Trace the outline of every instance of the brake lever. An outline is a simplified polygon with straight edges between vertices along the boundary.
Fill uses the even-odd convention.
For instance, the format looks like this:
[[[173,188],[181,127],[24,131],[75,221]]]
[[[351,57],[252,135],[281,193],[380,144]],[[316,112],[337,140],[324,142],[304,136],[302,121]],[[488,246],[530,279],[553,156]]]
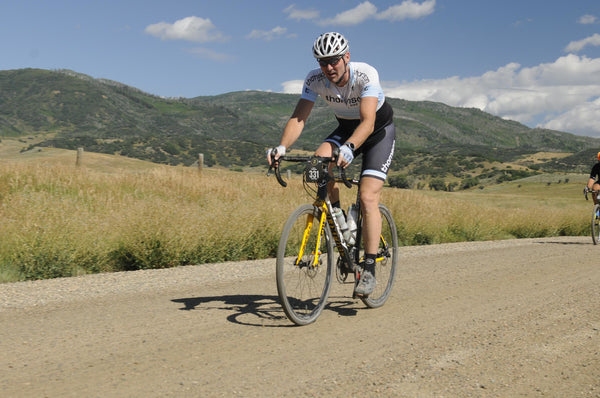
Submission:
[[[342,166],[337,166],[337,162],[339,158],[340,152],[339,148],[337,147],[335,148],[334,148],[332,157],[333,157],[336,163],[336,165],[340,170],[340,177],[342,180],[345,186],[352,189],[352,185],[350,181],[346,178],[345,170]]]
[[[340,168],[340,172],[341,178],[343,181],[346,187],[351,188],[352,188],[352,185],[350,181],[346,178],[345,169],[341,167]]]
[[[272,162],[267,172],[267,176],[271,176],[271,171],[274,170],[276,178],[279,184],[284,187],[287,187],[287,183],[281,178],[279,163],[280,165],[280,159],[272,159]]]
[[[278,183],[283,187],[287,187],[287,183],[282,179],[280,172],[279,161],[277,161],[277,166],[275,169],[275,173]]]

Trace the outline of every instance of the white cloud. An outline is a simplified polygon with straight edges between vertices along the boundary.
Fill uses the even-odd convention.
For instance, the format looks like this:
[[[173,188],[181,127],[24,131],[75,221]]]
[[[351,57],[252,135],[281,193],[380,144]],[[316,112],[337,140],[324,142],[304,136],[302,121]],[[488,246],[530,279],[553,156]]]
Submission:
[[[589,45],[594,46],[600,46],[600,34],[595,34],[591,36],[579,41],[573,41],[569,43],[565,49],[566,52],[579,52],[585,47]]]
[[[436,0],[428,0],[421,3],[416,3],[411,0],[407,0],[400,4],[389,7],[388,9],[376,15],[376,19],[382,19],[392,21],[397,21],[407,19],[416,19],[427,16],[433,13],[435,9]]]
[[[417,3],[412,0],[406,0],[399,4],[391,6],[384,11],[379,13],[377,7],[370,2],[366,1],[351,9],[337,14],[335,17],[319,21],[319,25],[329,25],[346,26],[357,25],[371,19],[387,20],[392,22],[407,19],[417,19],[432,14],[435,8],[436,0],[427,0],[422,3]]]
[[[288,14],[288,18],[300,21],[301,20],[314,20],[320,17],[319,11],[312,9],[304,10],[300,10],[296,9],[296,5],[292,4],[282,11],[287,14]]]
[[[288,15],[288,19],[303,20],[312,20],[322,26],[330,25],[337,26],[350,26],[360,24],[370,19],[386,20],[393,22],[408,19],[418,19],[432,14],[435,10],[436,0],[426,0],[421,3],[418,3],[412,0],[405,0],[402,3],[390,6],[385,11],[379,12],[376,6],[369,1],[364,1],[353,8],[339,13],[333,17],[319,20],[320,12],[313,9],[300,10],[293,3],[282,11]]]
[[[270,41],[277,38],[285,35],[288,29],[278,26],[269,31],[256,30],[252,30],[252,32],[246,36],[246,38],[253,39],[261,39],[266,41]]]
[[[564,131],[577,131],[578,133],[593,136],[600,136],[598,122],[600,119],[600,99],[597,98],[593,101],[585,102],[558,116],[543,125],[546,128]]]
[[[359,24],[370,18],[375,16],[377,9],[373,4],[367,1],[360,4],[354,8],[337,14],[334,18],[323,20],[319,23],[322,25],[341,25],[346,26]]]
[[[524,18],[526,19],[522,19],[515,21],[512,25],[515,27],[520,27],[533,22],[533,19],[531,18]]]
[[[580,17],[577,22],[581,24],[593,24],[596,22],[597,18],[596,16],[587,14]]]
[[[176,21],[173,23],[162,22],[150,25],[145,28],[146,33],[164,40],[183,40],[202,43],[205,42],[222,41],[226,39],[220,32],[214,32],[215,26],[210,20],[194,16],[190,16]]]
[[[292,81],[287,81],[282,83],[283,90],[282,92],[286,94],[298,94],[302,92],[302,89],[304,81],[302,80],[290,80]]]
[[[423,80],[411,82],[383,82],[386,96],[411,100],[441,102],[452,106],[465,107],[475,107],[495,115],[528,124],[541,119],[540,127],[556,128],[556,126],[568,126],[568,131],[580,134],[600,136],[600,125],[598,115],[598,98],[600,94],[600,58],[593,59],[570,54],[551,63],[541,64],[535,67],[525,68],[516,63],[510,63],[496,70],[487,72],[480,76],[461,78],[456,76],[438,80]],[[596,125],[592,123],[592,117],[596,117]]]
[[[213,50],[205,48],[196,47],[186,51],[201,58],[207,59],[215,61],[224,62],[232,61],[236,58],[228,54],[220,53],[216,52]]]

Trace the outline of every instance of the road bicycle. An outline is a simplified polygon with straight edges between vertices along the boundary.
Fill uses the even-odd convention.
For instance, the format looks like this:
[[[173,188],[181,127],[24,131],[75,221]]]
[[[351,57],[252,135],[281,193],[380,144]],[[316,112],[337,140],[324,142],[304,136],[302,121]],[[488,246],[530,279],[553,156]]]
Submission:
[[[592,217],[591,224],[591,233],[594,246],[599,243],[600,239],[600,204],[594,204]],[[588,200],[588,193],[597,193],[600,191],[595,191],[584,189],[585,200]]]
[[[273,162],[268,174],[274,169],[279,184],[286,188],[287,183],[281,178],[281,162],[293,162],[305,164],[302,174],[304,190],[314,199],[314,203],[301,205],[289,216],[283,228],[277,252],[276,271],[277,288],[280,301],[287,318],[297,325],[306,325],[312,323],[319,317],[327,302],[334,274],[339,283],[357,285],[362,271],[362,215],[360,209],[360,193],[359,180],[346,177],[344,169],[336,166],[337,154],[330,158],[313,156],[284,156]],[[378,204],[382,220],[382,229],[376,261],[375,275],[377,282],[375,290],[367,297],[357,296],[353,293],[353,299],[359,298],[368,308],[376,308],[382,306],[390,295],[394,282],[399,253],[396,226],[390,210],[384,204]],[[327,184],[332,181],[344,184],[347,188],[357,187],[356,201],[349,209],[348,214],[353,213],[352,206],[356,209],[356,235],[342,230],[342,223],[332,214],[333,208],[327,193]],[[338,173],[329,172],[331,163]],[[354,279],[347,279],[351,274]]]

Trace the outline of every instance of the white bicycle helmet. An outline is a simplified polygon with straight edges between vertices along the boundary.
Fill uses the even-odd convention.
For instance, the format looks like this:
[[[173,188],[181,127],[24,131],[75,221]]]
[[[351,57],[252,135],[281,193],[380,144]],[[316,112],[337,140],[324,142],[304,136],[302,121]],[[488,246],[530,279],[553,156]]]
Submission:
[[[335,32],[328,32],[320,35],[315,41],[313,45],[313,56],[317,59],[333,57],[345,54],[349,48],[347,41],[342,34]]]

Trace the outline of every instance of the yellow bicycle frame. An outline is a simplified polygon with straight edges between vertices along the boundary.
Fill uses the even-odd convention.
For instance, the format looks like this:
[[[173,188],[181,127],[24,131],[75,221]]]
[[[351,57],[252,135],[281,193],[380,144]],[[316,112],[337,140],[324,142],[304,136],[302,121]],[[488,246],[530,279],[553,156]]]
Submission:
[[[319,249],[323,235],[323,230],[327,217],[327,205],[324,201],[321,205],[321,213],[318,228],[318,234],[316,244],[316,246],[312,252],[314,257],[313,260],[312,267],[317,267],[319,258],[322,253]],[[304,231],[301,245],[295,265],[298,266],[305,252],[308,240],[314,224],[314,214],[308,215],[306,225]],[[387,251],[388,245],[382,233],[380,237],[383,247]],[[386,259],[386,257],[378,255],[375,261],[380,262]]]
[[[383,245],[382,249],[383,248],[387,253],[388,246],[387,242],[386,242],[384,237],[383,234],[381,234],[380,239]],[[384,261],[383,260],[387,258],[384,256],[380,256],[378,252],[378,255],[376,259],[376,262]]]
[[[325,203],[323,203],[322,208],[318,229],[318,234],[315,248],[312,253],[314,257],[312,266],[314,267],[318,266],[318,261],[321,251],[319,250],[321,241],[323,235],[323,231],[324,225],[326,218],[327,207]],[[306,226],[303,234],[302,243],[300,248],[298,257],[295,265],[298,266],[300,261],[303,256],[306,249],[307,242],[314,224],[314,214],[310,214],[307,218]]]

